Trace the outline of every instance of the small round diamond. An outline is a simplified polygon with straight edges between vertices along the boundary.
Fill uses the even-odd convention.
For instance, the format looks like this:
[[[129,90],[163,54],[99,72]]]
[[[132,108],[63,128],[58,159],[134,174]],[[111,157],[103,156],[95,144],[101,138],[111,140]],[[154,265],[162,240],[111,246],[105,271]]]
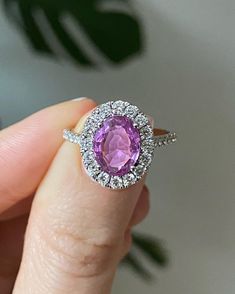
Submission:
[[[148,138],[152,138],[153,134],[153,131],[150,125],[147,125],[145,126],[140,129],[140,133],[141,137],[143,140]]]
[[[96,177],[100,172],[99,166],[94,162],[94,163],[89,164],[87,165],[84,161],[84,164],[87,169],[88,173],[91,177],[96,179]]]
[[[93,152],[90,151],[86,151],[83,155],[83,159],[86,165],[89,165],[93,163],[94,161],[94,156]]]
[[[112,107],[114,109],[121,108],[125,107],[125,102],[121,100],[116,100],[118,101],[113,102]]]
[[[140,114],[136,116],[134,120],[136,126],[140,128],[148,124],[149,122],[147,116],[144,115],[144,114]]]
[[[109,186],[114,189],[122,189],[124,187],[123,182],[121,177],[117,176],[113,176],[110,181]]]
[[[98,179],[97,177],[99,183],[103,186],[107,186],[110,180],[110,175],[104,172],[102,172],[98,175]]]
[[[63,132],[63,138],[67,140],[68,140],[69,136],[68,137],[69,131],[70,130],[65,129]]]
[[[129,104],[129,103],[119,100],[117,101],[115,101],[112,105],[112,113],[116,115],[120,115],[123,114],[123,113],[125,109]]]
[[[83,152],[83,153],[87,151],[91,150],[91,149],[93,145],[91,139],[92,138],[87,138],[85,139],[80,142],[81,149]]]
[[[136,181],[136,177],[133,173],[129,173],[123,176],[123,181],[124,187],[127,187],[135,183]]]
[[[133,167],[132,171],[135,175],[137,179],[140,179],[142,177],[146,170],[146,167],[143,165],[140,164],[138,165],[134,168]]]
[[[112,110],[112,105],[110,104],[101,104],[103,105],[99,106],[99,114],[102,119],[106,118],[111,114]]]
[[[147,167],[151,164],[152,159],[152,155],[150,154],[145,153],[141,154],[139,159],[139,163],[144,166]]]
[[[88,134],[93,134],[96,128],[96,124],[92,123],[94,124],[89,123],[88,125],[88,123],[84,125],[83,132],[84,136],[88,137],[90,135]]]
[[[153,139],[151,138],[147,138],[149,139],[142,140],[141,149],[143,153],[152,154],[154,151],[154,147],[155,149],[154,144],[155,144]]]
[[[131,117],[129,118],[134,118],[139,112],[139,111],[138,107],[133,105],[129,105],[125,110],[125,112],[124,112],[126,116]]]

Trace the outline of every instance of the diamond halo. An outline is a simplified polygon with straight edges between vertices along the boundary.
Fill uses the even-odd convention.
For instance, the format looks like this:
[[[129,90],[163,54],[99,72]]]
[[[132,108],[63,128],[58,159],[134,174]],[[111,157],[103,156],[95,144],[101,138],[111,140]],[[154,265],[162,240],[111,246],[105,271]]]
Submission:
[[[147,171],[152,162],[154,151],[154,146],[153,131],[146,115],[136,106],[124,101],[119,100],[117,101],[111,101],[100,105],[95,108],[85,122],[79,141],[82,158],[84,167],[89,176],[104,187],[107,187],[113,189],[121,189],[126,188],[134,184],[142,178],[142,177]],[[139,132],[141,140],[140,141],[140,152],[139,157],[134,166],[131,167],[129,172],[121,176],[115,175],[111,175],[103,170],[101,166],[97,162],[93,146],[94,137],[97,131],[101,128],[103,123],[109,118],[115,116],[115,115],[128,117],[132,121],[133,125]]]

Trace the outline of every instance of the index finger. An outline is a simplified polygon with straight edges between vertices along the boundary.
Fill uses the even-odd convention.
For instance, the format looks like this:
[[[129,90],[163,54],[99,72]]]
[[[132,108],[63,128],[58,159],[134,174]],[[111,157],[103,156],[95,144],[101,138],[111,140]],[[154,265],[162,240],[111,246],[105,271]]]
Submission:
[[[65,126],[72,127],[82,115],[95,106],[95,103],[89,99],[83,99],[79,101],[72,101],[61,103],[57,105],[49,107],[36,113],[25,119],[5,129],[0,132],[0,214],[21,200],[33,193],[41,180],[60,145],[62,144],[62,138],[58,135]]]

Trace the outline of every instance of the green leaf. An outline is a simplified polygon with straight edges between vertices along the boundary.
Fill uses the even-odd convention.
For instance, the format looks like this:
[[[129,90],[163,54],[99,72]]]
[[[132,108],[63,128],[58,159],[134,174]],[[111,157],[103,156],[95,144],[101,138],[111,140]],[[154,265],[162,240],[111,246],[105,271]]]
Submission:
[[[132,235],[133,239],[133,246],[131,251],[123,260],[122,264],[129,266],[132,270],[145,280],[149,281],[153,279],[153,274],[147,270],[143,264],[139,259],[138,253],[142,253],[152,261],[155,266],[163,267],[167,265],[168,261],[167,253],[162,244],[159,240],[151,236],[134,232]],[[134,249],[140,249],[137,251]]]
[[[123,260],[121,264],[129,266],[133,271],[144,279],[144,280],[149,281],[153,279],[153,277],[151,273],[147,270],[139,260],[137,256],[134,253],[130,252],[130,254],[129,252]]]
[[[163,246],[161,242],[157,239],[151,236],[146,235],[138,233],[133,233],[133,244],[141,250],[145,256],[147,256],[153,263],[158,265],[162,267],[165,267],[168,263],[168,259],[166,251]]]
[[[36,51],[49,54],[53,54],[53,52],[49,45],[47,43],[43,35],[40,30],[31,10],[32,7],[29,5],[25,5],[24,1],[18,1],[17,3],[18,13],[16,13],[15,9],[14,4],[16,4],[14,0],[5,0],[3,2],[6,13],[15,24],[18,29],[22,30],[27,38],[31,45]]]
[[[143,48],[142,41],[142,32],[140,22],[137,17],[129,0],[108,0],[109,4],[113,2],[118,2],[127,7],[130,12],[107,9],[102,9],[103,0],[3,0],[3,6],[7,15],[23,33],[31,46],[36,52],[49,54],[58,57],[53,49],[48,42],[48,36],[47,31],[36,16],[36,12],[40,12],[44,14],[53,32],[60,44],[75,62],[85,66],[96,66],[91,57],[86,53],[86,48],[82,48],[80,44],[70,34],[62,20],[64,15],[71,16],[77,24],[77,29],[81,28],[98,52],[99,51],[109,60],[114,63],[119,63],[124,61],[136,54],[141,53]]]

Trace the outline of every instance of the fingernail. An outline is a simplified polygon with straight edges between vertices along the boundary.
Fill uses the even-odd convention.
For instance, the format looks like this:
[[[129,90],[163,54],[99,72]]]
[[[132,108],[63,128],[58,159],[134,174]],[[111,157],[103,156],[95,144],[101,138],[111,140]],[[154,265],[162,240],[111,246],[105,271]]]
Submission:
[[[85,97],[80,97],[72,99],[72,101],[80,101],[88,98]]]
[[[149,124],[150,123],[153,128],[154,126],[154,120],[152,116],[148,115],[147,115],[149,120]]]

